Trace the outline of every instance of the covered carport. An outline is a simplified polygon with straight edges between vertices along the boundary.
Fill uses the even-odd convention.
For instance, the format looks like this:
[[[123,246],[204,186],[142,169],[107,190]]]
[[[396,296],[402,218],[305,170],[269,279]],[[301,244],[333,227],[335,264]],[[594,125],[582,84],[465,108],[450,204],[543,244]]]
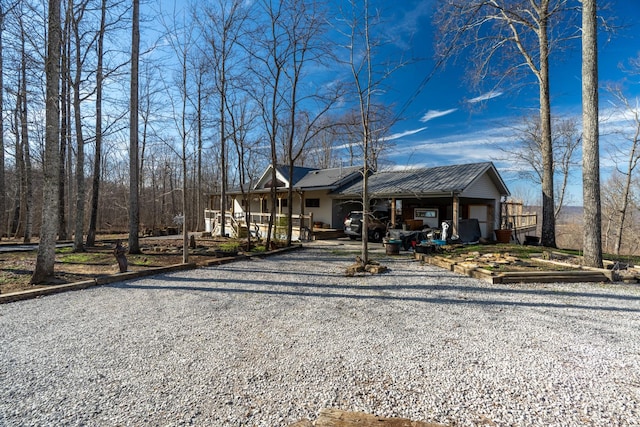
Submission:
[[[388,205],[392,227],[399,227],[403,226],[414,229],[421,229],[425,227],[439,228],[442,222],[447,221],[451,228],[450,233],[458,236],[466,220],[477,220],[482,238],[493,238],[493,232],[500,224],[500,204],[502,199],[510,195],[509,191],[492,162],[443,166],[415,169],[379,171],[371,175],[368,183],[370,199],[375,203]],[[333,198],[346,200],[361,198],[362,184],[358,182],[338,189],[331,194]]]

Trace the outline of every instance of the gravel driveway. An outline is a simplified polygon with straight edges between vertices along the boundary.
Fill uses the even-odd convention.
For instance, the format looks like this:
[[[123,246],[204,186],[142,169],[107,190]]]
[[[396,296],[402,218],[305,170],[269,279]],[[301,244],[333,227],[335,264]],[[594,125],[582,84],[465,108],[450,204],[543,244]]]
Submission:
[[[317,244],[301,251],[209,268],[167,274],[0,306],[0,426],[51,425],[124,425],[285,426],[302,418],[315,419],[320,408],[329,407],[457,425],[551,425],[640,426],[640,286],[584,284],[494,285],[457,275],[401,257],[383,258],[392,271],[385,275],[347,278],[342,274],[355,255]]]

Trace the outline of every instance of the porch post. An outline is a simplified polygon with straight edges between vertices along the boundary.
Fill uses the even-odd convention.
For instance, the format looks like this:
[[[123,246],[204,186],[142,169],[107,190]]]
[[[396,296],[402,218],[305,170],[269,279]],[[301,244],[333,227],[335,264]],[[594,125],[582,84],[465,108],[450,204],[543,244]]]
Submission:
[[[391,224],[392,228],[395,228],[396,226],[396,198],[392,198],[391,201]]]
[[[459,197],[457,193],[453,193],[452,195],[453,201],[453,209],[452,228],[451,235],[458,235],[459,215]]]
[[[300,198],[300,209],[299,230],[299,236],[302,236],[304,225],[304,194],[302,191],[298,191],[297,193]]]

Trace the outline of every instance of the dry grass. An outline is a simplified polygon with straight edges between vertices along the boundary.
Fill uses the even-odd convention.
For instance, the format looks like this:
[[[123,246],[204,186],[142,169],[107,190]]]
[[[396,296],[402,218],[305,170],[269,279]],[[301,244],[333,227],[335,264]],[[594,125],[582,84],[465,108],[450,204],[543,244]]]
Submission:
[[[98,242],[95,247],[87,248],[86,252],[73,253],[71,248],[61,248],[56,250],[55,278],[53,282],[40,286],[36,286],[29,284],[35,266],[37,251],[17,252],[0,252],[0,293],[7,293],[55,284],[72,283],[118,273],[119,269],[113,253],[114,243],[110,242]],[[127,258],[129,266],[128,271],[137,271],[149,268],[173,265],[182,263],[182,241],[181,237],[161,239],[141,239],[140,244],[143,253],[139,255],[128,254]],[[203,264],[218,256],[220,250],[227,250],[237,248],[240,243],[229,239],[197,238],[196,243],[196,249],[189,249],[189,261],[198,264]]]

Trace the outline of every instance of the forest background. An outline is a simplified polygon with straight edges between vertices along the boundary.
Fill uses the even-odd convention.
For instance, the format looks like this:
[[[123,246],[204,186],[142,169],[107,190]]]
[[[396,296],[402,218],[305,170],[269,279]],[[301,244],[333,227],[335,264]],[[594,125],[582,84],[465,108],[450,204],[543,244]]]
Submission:
[[[137,168],[140,228],[164,228],[184,219],[188,230],[201,230],[208,196],[256,179],[270,162],[320,168],[362,164],[363,151],[358,93],[351,87],[354,66],[367,48],[375,51],[375,63],[370,102],[374,107],[371,119],[375,133],[367,150],[372,168],[413,167],[408,161],[398,161],[397,155],[409,149],[401,140],[420,133],[424,128],[398,130],[415,96],[429,90],[430,78],[442,71],[436,58],[409,94],[389,96],[394,86],[384,78],[412,64],[419,64],[427,59],[415,51],[416,39],[403,50],[393,40],[399,33],[390,31],[384,6],[363,12],[348,1],[332,3],[330,8],[314,1],[290,0],[284,2],[213,0],[176,8],[173,2],[143,2],[141,18],[142,41],[139,56],[139,140]],[[60,145],[58,238],[95,239],[95,232],[125,232],[129,229],[130,197],[130,168],[131,2],[107,0],[71,0],[60,2],[62,23],[60,98]],[[1,1],[2,111],[0,181],[0,234],[28,240],[40,233],[45,141],[45,66],[47,39],[47,7],[40,0]],[[617,82],[606,82],[610,115],[623,125],[609,128],[617,142],[601,153],[611,171],[602,187],[604,250],[614,251],[616,237],[623,239],[618,251],[637,253],[636,228],[639,209],[636,166],[639,122],[637,100],[628,89],[636,83],[639,64],[636,57],[619,58],[627,77]],[[528,114],[518,123],[510,122],[500,128],[512,143],[489,160],[511,163],[510,174],[533,184],[533,196],[525,186],[515,196],[537,205],[540,181],[539,130]],[[562,208],[572,201],[563,197],[581,162],[579,147],[581,129],[579,117],[554,117],[556,217],[561,218]],[[473,101],[490,101],[500,96],[495,78]],[[426,110],[423,123],[452,114],[450,110]],[[421,23],[430,25],[435,2],[429,1]],[[355,35],[364,35],[366,17],[368,44],[355,45]],[[575,10],[580,1],[555,1],[559,5]],[[616,16],[616,9],[603,9],[603,15]],[[580,241],[558,243],[578,248]],[[575,216],[568,222],[580,228]],[[579,237],[581,233],[569,232],[567,236]]]

